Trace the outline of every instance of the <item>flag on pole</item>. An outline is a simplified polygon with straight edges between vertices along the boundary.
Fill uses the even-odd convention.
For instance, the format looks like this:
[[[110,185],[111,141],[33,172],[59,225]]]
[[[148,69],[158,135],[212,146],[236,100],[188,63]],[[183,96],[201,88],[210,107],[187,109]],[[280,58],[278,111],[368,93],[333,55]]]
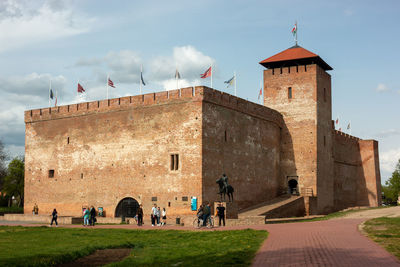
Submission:
[[[203,78],[203,79],[211,76],[212,74],[212,67],[210,67],[202,74],[200,74],[201,78]]]
[[[78,93],[82,93],[85,92],[85,89],[78,83],[77,91]]]
[[[146,85],[143,78],[142,71],[141,73],[141,83],[145,86]]]
[[[349,130],[351,126],[350,123],[348,123],[347,128]]]
[[[54,95],[52,89],[50,89],[50,99],[53,99],[54,97]]]
[[[335,122],[337,125],[339,123],[339,119],[337,118]]]
[[[259,95],[258,94],[258,98],[259,100],[262,95],[262,88],[260,88]]]
[[[176,68],[175,79],[181,79],[181,76],[178,70]]]
[[[226,81],[223,82],[227,84],[227,88],[232,85],[233,85],[233,84],[235,81],[235,76],[233,76],[233,77]]]
[[[293,26],[291,33],[292,31],[293,36],[295,36],[297,32],[297,21],[294,26],[294,28]]]
[[[108,86],[115,88],[114,84],[110,78],[108,78]]]

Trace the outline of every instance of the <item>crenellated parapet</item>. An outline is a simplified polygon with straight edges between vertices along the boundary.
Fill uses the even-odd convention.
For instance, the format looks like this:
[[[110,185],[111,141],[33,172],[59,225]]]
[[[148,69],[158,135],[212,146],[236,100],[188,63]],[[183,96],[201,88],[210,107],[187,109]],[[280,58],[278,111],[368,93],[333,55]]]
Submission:
[[[44,108],[25,111],[25,123],[81,116],[98,113],[103,113],[159,105],[172,104],[182,102],[187,102],[204,101],[218,105],[273,122],[282,128],[283,122],[282,115],[278,112],[272,109],[266,107],[226,93],[222,92],[203,86],[189,87],[176,90],[158,92],[133,96],[129,96],[111,99],[102,100],[73,104],[55,107]]]

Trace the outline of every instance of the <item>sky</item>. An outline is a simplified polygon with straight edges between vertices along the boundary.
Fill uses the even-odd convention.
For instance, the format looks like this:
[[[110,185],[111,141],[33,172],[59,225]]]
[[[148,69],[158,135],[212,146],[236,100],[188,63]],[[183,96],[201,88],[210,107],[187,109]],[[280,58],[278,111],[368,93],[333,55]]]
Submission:
[[[363,139],[374,139],[379,141],[380,167],[383,182],[390,177],[400,156],[400,124],[398,104],[400,100],[400,37],[398,27],[398,15],[400,11],[400,1],[350,1],[288,1],[223,0],[183,1],[166,1],[46,0],[0,0],[0,137],[11,157],[24,154],[24,110],[49,106],[48,92],[50,80],[60,105],[107,98],[106,81],[108,74],[117,88],[109,88],[109,97],[115,97],[139,94],[140,69],[143,65],[143,76],[146,83],[142,90],[146,93],[176,89],[175,70],[179,70],[182,78],[179,82],[179,87],[203,85],[210,86],[210,79],[200,79],[200,75],[212,64],[213,68],[213,88],[232,94],[234,89],[223,83],[237,73],[237,96],[257,103],[263,68],[258,62],[294,45],[294,41],[291,30],[297,20],[299,45],[317,54],[331,66],[333,119],[339,119],[339,125],[344,131]],[[86,93],[78,96],[76,90],[78,81],[85,88]],[[348,122],[352,126],[347,131]]]

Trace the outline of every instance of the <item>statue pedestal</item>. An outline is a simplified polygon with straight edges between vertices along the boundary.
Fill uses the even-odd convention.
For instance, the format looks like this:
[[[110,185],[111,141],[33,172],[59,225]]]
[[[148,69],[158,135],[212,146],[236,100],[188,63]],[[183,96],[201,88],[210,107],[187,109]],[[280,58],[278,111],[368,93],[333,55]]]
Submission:
[[[216,202],[218,201],[214,202],[214,213],[212,214],[216,215],[217,213],[217,208],[219,205],[220,203],[224,208],[225,206],[225,218],[228,219],[237,219],[238,217],[238,207],[236,203],[234,202]]]

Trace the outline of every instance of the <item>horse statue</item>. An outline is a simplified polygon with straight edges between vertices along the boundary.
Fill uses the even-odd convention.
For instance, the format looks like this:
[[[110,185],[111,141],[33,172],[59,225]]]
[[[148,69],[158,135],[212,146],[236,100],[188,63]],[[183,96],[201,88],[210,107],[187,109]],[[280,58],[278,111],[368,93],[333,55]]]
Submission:
[[[228,198],[230,202],[233,202],[233,196],[234,188],[230,185],[228,183],[228,178],[224,173],[223,176],[220,178],[216,180],[216,182],[219,186],[219,193],[217,194],[220,194],[221,200],[222,202],[222,195],[224,196],[223,200],[225,201],[225,197],[227,193],[228,197]]]

